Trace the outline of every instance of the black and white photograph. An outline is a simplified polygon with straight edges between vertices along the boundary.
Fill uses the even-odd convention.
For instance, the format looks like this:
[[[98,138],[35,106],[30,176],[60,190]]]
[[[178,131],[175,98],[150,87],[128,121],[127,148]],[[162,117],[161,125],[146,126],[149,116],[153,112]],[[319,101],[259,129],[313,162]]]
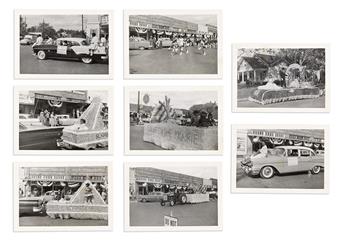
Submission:
[[[222,122],[221,124],[222,91],[220,87],[185,87],[126,87],[125,98],[125,137],[126,153],[135,155],[150,154],[160,155],[219,154],[222,152]]]
[[[218,230],[222,229],[221,183],[220,174],[221,172],[219,163],[194,163],[196,162],[164,163],[125,163],[125,231],[174,231],[207,230]]]
[[[238,112],[329,112],[329,86],[330,82],[328,68],[328,45],[280,45],[276,44],[268,45],[239,45],[233,45],[233,111]]]
[[[273,193],[328,193],[328,177],[329,173],[328,162],[328,128],[325,126],[296,126],[276,125],[272,126],[240,125],[234,125],[232,131],[233,142],[232,183],[232,188],[233,192],[239,192],[248,193],[252,192]]]
[[[58,152],[61,154],[111,154],[112,146],[112,128],[111,115],[112,107],[111,88],[107,87],[45,87],[34,86],[30,87],[16,87],[14,94],[14,148],[16,154],[49,154]]]
[[[16,36],[15,47],[16,54],[15,77],[20,79],[111,79],[112,75],[112,29],[112,19],[110,11],[55,10],[17,10],[15,17]]]
[[[145,78],[167,78],[172,79],[195,78],[202,79],[221,78],[221,37],[222,33],[221,24],[221,12],[212,10],[197,10],[193,11],[181,10],[134,10],[125,12],[124,23],[125,34],[124,38],[125,60],[124,73],[126,79]]]
[[[31,163],[26,163],[15,163],[14,168],[14,229],[17,231],[57,231],[108,230],[111,228],[112,216],[111,205],[110,176],[111,170],[108,164],[98,163],[53,163],[49,162]]]

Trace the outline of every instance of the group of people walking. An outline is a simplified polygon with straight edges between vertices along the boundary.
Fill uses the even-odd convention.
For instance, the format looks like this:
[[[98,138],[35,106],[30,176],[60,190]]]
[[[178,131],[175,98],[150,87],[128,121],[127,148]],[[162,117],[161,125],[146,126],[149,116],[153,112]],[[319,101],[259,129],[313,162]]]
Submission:
[[[39,115],[39,120],[43,125],[53,127],[58,125],[58,121],[55,113],[54,112],[54,111],[49,112],[46,108],[44,111],[42,109]]]

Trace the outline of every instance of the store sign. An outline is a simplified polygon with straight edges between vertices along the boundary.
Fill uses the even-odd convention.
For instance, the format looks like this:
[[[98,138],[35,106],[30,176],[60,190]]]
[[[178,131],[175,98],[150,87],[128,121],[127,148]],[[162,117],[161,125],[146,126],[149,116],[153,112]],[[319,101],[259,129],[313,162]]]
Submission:
[[[168,216],[164,216],[164,226],[178,226],[178,219],[176,217]]]
[[[147,177],[137,177],[136,180],[141,182],[154,183],[162,183],[162,180],[160,179],[151,178]]]

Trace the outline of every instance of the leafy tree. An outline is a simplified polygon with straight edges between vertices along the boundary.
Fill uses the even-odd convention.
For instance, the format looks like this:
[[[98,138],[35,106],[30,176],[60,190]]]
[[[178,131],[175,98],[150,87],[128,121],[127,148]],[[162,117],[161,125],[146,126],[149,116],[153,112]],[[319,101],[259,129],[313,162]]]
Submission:
[[[27,29],[27,25],[22,16],[20,14],[20,35],[23,36],[27,34],[27,30],[25,29]]]

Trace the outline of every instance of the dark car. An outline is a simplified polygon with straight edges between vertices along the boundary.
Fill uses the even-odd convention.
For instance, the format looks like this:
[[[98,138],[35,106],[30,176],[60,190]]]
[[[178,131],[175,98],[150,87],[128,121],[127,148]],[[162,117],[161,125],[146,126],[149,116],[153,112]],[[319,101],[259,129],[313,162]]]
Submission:
[[[93,61],[97,61],[108,60],[108,52],[106,48],[102,46],[94,48],[88,43],[86,39],[82,38],[59,38],[52,44],[45,44],[37,45],[33,46],[33,52],[37,57],[38,59],[42,60],[50,58],[65,59],[80,60],[84,63],[89,64],[93,62]]]
[[[44,207],[44,201],[42,197],[21,197],[23,198],[19,198],[19,216],[22,216],[23,214],[30,215],[36,214],[44,212],[45,208]]]
[[[160,202],[163,198],[164,193],[162,192],[152,192],[146,195],[138,195],[137,200],[141,202]]]

